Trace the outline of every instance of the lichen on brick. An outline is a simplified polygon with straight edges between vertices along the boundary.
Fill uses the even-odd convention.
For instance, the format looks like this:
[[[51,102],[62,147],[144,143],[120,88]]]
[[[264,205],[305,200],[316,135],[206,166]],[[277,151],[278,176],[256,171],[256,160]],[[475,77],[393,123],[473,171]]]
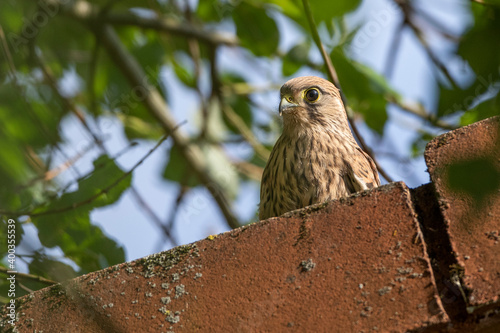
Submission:
[[[179,246],[168,251],[163,252],[156,254],[148,256],[138,261],[138,262],[143,268],[141,275],[147,278],[149,278],[157,275],[162,277],[166,277],[166,272],[190,255],[196,255],[198,252],[198,248],[196,244],[189,244],[187,245]]]
[[[311,258],[310,259],[302,261],[300,264],[300,267],[301,265],[303,271],[311,271],[316,265],[317,264],[313,262]]]

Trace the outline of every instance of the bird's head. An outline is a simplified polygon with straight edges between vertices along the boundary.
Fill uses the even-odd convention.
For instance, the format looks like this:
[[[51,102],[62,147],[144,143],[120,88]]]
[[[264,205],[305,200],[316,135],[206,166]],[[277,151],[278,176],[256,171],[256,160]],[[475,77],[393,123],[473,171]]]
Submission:
[[[338,89],[330,82],[324,79],[313,76],[305,76],[292,79],[288,81],[281,87],[280,91],[281,99],[279,107],[279,112],[283,119],[285,130],[291,127],[301,127],[330,126],[334,124],[346,125],[346,116],[343,104]]]

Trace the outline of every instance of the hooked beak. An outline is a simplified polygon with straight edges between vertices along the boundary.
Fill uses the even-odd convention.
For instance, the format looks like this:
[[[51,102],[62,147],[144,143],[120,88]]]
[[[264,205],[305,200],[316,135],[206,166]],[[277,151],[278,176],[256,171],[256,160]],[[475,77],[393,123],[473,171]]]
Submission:
[[[297,107],[298,105],[293,100],[291,96],[283,96],[280,103],[279,108],[279,115],[282,116],[283,112],[290,108]]]

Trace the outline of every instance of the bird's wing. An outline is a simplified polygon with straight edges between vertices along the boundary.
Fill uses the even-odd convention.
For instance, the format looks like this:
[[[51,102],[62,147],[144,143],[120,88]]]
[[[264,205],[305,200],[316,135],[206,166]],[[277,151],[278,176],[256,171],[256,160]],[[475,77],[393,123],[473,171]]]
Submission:
[[[357,153],[351,161],[346,163],[344,174],[344,180],[347,190],[353,193],[373,188],[379,186],[380,182],[377,169],[371,157],[360,148],[356,146],[356,151]]]

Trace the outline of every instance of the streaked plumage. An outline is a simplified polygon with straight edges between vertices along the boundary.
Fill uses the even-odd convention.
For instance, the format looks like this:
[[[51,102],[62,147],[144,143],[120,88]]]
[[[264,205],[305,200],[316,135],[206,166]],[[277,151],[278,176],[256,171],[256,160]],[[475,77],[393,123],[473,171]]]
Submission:
[[[357,144],[351,133],[342,101],[338,89],[328,81],[312,75],[289,80],[281,88],[280,114],[283,118],[283,131],[272,151],[264,171],[261,184],[259,219],[263,219],[281,215],[286,212],[313,204],[339,198],[363,190],[379,186],[380,182],[377,170],[372,160]]]

